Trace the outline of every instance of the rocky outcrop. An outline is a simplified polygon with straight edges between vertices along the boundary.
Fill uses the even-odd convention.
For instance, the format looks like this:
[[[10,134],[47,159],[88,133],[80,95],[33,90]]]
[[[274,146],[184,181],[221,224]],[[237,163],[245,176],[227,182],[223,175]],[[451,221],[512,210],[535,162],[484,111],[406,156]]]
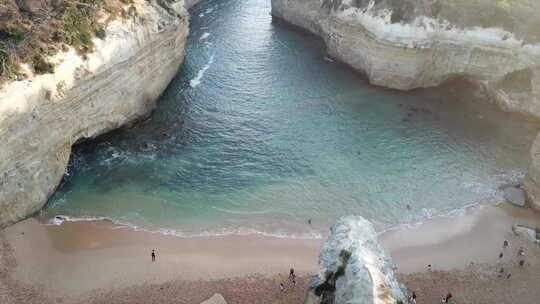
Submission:
[[[517,38],[513,33],[497,28],[468,27],[464,28],[446,21],[430,17],[429,12],[435,8],[428,5],[429,1],[401,1],[397,3],[410,3],[411,8],[401,13],[399,22],[393,20],[392,6],[379,8],[380,4],[388,1],[376,1],[350,0],[272,0],[272,15],[289,23],[307,30],[321,37],[326,42],[328,53],[333,57],[366,74],[370,84],[403,90],[437,86],[447,81],[458,78],[467,79],[479,85],[502,109],[540,118],[539,79],[538,66],[540,62],[540,45]],[[486,6],[495,7],[492,2]],[[470,21],[465,25],[471,25],[475,23]]]
[[[524,190],[519,187],[521,186],[508,186],[503,188],[503,196],[507,202],[511,203],[518,206],[523,207],[526,205],[526,194]]]
[[[516,236],[518,236],[524,239],[532,242],[537,243],[539,242],[538,236],[539,234],[537,230],[537,229],[523,225],[516,224],[512,226],[512,230]]]
[[[205,301],[199,304],[227,304],[226,300],[224,298],[221,294],[217,293],[212,296],[212,297]]]
[[[330,235],[321,248],[319,260],[320,271],[318,275],[312,279],[305,304],[323,303],[327,304],[334,303],[338,304],[399,303],[405,303],[405,296],[404,287],[398,283],[395,277],[392,263],[389,257],[377,242],[377,236],[371,223],[358,215],[340,218],[331,228]]]
[[[184,47],[188,33],[188,15],[183,1],[159,1],[133,0],[136,13],[124,19],[118,19],[108,23],[105,40],[94,39],[95,51],[82,57],[73,48],[49,59],[56,66],[54,74],[34,75],[28,69],[29,79],[9,82],[0,87],[0,137],[2,141],[0,148],[0,227],[16,222],[38,211],[54,191],[61,180],[68,162],[72,145],[79,141],[96,136],[148,115],[155,106],[157,100],[177,72],[184,57]],[[26,1],[29,11],[39,2]]]

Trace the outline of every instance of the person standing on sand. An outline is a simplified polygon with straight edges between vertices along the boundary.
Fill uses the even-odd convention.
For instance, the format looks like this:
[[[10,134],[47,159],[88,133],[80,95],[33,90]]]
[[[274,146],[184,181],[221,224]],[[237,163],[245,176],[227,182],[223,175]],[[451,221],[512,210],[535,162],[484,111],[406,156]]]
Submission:
[[[416,297],[417,297],[415,293],[415,291],[413,291],[411,297],[411,302],[414,304],[416,304]]]
[[[452,297],[452,295],[450,292],[445,296],[443,297],[442,302],[442,303],[447,304],[445,303],[449,303],[449,302]]]
[[[152,262],[155,262],[156,258],[156,256],[155,249],[152,249],[151,256]]]
[[[287,292],[286,291],[285,287],[283,283],[280,283],[280,291],[283,293]]]
[[[508,246],[509,245],[507,240],[504,240],[503,244],[503,248],[507,248]]]
[[[292,274],[292,280],[293,286],[296,286],[297,278],[295,274]]]
[[[294,275],[295,277],[294,270],[293,268],[290,268],[290,272],[288,277],[290,280],[293,279]]]

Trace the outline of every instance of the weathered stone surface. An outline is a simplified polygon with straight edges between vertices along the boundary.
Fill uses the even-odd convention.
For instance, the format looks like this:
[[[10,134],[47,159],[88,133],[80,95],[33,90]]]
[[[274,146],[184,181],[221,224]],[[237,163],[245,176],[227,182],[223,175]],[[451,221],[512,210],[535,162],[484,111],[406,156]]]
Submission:
[[[320,271],[317,277],[312,280],[306,303],[366,304],[373,303],[381,304],[388,303],[396,303],[400,300],[405,302],[405,296],[404,287],[396,281],[393,269],[393,264],[387,254],[377,242],[377,236],[370,222],[361,217],[354,216],[340,218],[332,227],[328,238],[321,248],[319,260]]]
[[[536,229],[532,227],[528,227],[523,225],[516,224],[512,226],[512,231],[517,235],[525,239],[536,243],[538,242],[537,233]]]
[[[21,11],[29,13],[36,14],[42,13],[43,8],[47,1],[41,0],[16,0],[17,5]]]
[[[216,293],[209,299],[201,303],[202,304],[227,304],[226,300],[224,298],[221,294],[217,293]]]
[[[84,59],[73,50],[57,55],[50,60],[56,64],[55,74],[34,75],[23,81],[9,82],[0,88],[0,137],[2,141],[0,148],[0,228],[37,212],[55,190],[63,175],[70,156],[71,147],[76,141],[97,136],[134,120],[147,116],[155,106],[156,101],[177,72],[184,57],[184,47],[188,31],[188,17],[183,1],[168,1],[158,5],[155,1],[137,0],[132,1],[140,17],[109,22],[105,40],[95,39],[96,50]],[[31,5],[30,1],[26,1],[24,5]],[[170,5],[167,9],[160,5]]]
[[[503,190],[503,195],[506,201],[515,205],[522,207],[524,207],[526,203],[526,192],[522,189],[521,189],[517,187],[511,186],[509,187],[505,187]]]

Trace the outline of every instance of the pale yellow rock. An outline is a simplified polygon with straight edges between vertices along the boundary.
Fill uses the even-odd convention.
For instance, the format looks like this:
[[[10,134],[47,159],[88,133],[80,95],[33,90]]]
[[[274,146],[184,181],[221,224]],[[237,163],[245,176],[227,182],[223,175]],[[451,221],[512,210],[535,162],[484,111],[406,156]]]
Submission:
[[[171,6],[165,8],[153,1],[135,0],[134,4],[139,14],[135,17],[113,21],[107,25],[105,40],[95,39],[95,51],[84,59],[73,50],[56,55],[51,61],[57,64],[54,74],[35,75],[26,80],[7,83],[0,90],[0,228],[29,216],[38,211],[54,191],[61,180],[68,162],[72,145],[79,140],[94,137],[119,127],[127,123],[147,116],[155,106],[156,101],[176,74],[184,56],[184,48],[189,29],[187,12],[182,1],[161,1]],[[191,0],[189,6],[196,2]]]
[[[202,304],[227,304],[227,303],[222,295],[218,293],[216,293],[209,299],[201,303]]]

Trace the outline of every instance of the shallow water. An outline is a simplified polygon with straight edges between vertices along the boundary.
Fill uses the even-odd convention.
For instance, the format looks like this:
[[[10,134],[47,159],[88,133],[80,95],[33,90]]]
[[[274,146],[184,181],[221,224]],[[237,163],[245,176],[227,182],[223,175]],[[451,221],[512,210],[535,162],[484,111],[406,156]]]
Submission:
[[[185,235],[261,232],[289,236],[318,236],[337,216],[355,214],[369,218],[381,229],[394,225],[418,221],[425,217],[448,213],[497,195],[497,186],[519,177],[526,164],[527,151],[537,126],[497,111],[492,107],[460,95],[460,89],[425,90],[406,93],[372,87],[359,75],[326,57],[324,44],[316,38],[271,21],[269,0],[214,0],[203,2],[192,10],[191,33],[187,47],[187,57],[180,71],[159,102],[158,109],[149,120],[132,129],[118,131],[99,142],[80,146],[74,154],[65,180],[43,212],[48,216],[60,214],[76,217],[106,217],[141,228]]]

